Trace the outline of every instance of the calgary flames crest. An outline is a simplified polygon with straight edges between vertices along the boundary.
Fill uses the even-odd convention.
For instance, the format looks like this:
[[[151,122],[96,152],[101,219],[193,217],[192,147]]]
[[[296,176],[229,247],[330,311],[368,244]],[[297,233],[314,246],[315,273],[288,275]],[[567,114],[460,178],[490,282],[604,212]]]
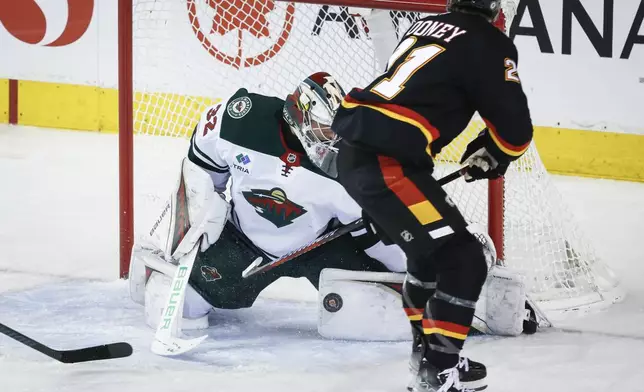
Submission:
[[[293,24],[295,9],[294,3],[277,2],[273,0],[187,0],[188,14],[192,28],[203,47],[217,60],[237,68],[250,67],[258,65],[268,60],[280,51],[289,37]]]

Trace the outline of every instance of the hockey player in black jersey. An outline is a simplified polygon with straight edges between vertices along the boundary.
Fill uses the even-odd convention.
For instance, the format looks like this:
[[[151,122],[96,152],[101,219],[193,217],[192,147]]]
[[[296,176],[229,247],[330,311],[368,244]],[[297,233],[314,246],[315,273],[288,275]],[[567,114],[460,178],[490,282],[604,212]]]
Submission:
[[[459,392],[485,388],[486,367],[459,356],[469,331],[474,311],[487,271],[482,246],[466,228],[467,222],[432,176],[434,157],[465,129],[475,112],[480,114],[487,126],[467,147],[461,162],[469,168],[465,178],[469,181],[502,176],[512,161],[517,159],[526,151],[532,138],[532,125],[526,99],[517,70],[518,54],[513,42],[491,23],[498,17],[501,6],[500,0],[447,0],[448,13],[424,18],[414,23],[402,38],[389,60],[387,70],[364,89],[354,89],[345,97],[331,127],[341,138],[338,161],[339,179],[349,193],[369,215],[383,235],[401,246],[408,258],[406,279],[403,291],[403,304],[416,338],[411,367],[417,370],[409,389],[415,391]]]

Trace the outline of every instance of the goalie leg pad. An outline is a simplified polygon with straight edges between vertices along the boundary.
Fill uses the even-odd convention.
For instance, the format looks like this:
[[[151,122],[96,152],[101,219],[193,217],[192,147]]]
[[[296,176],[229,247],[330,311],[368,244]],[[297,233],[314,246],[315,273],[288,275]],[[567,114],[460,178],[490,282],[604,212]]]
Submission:
[[[144,259],[147,255],[153,252],[152,250],[140,248],[139,246],[135,246],[132,250],[129,268],[128,280],[130,296],[133,301],[141,305],[144,305],[145,291],[145,286],[148,278],[146,265]]]
[[[490,271],[477,304],[476,317],[480,322],[484,324],[483,331],[497,335],[508,336],[519,336],[523,331],[523,322],[528,318],[529,314],[525,307],[526,301],[526,288],[521,275],[508,268],[500,266],[494,266]],[[488,331],[484,331],[487,327]]]
[[[372,272],[353,271],[327,268],[322,270],[319,281],[318,302],[318,333],[325,338],[366,341],[395,341],[411,339],[409,324],[402,308],[400,291],[405,277],[405,273]]]
[[[146,285],[145,292],[145,320],[147,325],[154,329],[156,329],[160,321],[166,303],[167,297],[171,293],[170,286],[173,278],[157,271],[153,271],[150,276]],[[203,298],[196,293],[189,285],[186,289],[186,293],[183,311],[183,318],[181,321],[181,328],[184,330],[194,330],[207,329],[209,326],[208,315],[212,308]]]

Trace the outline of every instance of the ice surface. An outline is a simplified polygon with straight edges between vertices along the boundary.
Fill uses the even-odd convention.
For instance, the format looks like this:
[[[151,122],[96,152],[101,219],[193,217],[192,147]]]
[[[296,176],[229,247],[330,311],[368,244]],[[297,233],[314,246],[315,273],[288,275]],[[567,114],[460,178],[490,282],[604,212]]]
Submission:
[[[116,280],[118,272],[118,185],[117,136],[0,125],[0,321],[56,349],[67,349],[116,341],[129,341],[136,351],[127,359],[72,365],[60,364],[0,334],[0,392],[47,391],[249,391],[405,391],[409,342],[351,342],[323,340],[316,333],[315,291],[307,281],[286,278],[271,286],[251,309],[218,312],[211,317],[210,339],[192,353],[175,359],[157,357],[148,351],[154,333],[143,324],[142,308],[129,300],[125,282]],[[488,364],[490,391],[553,392],[644,391],[644,252],[641,245],[644,229],[644,184],[556,176],[555,182],[604,260],[621,278],[629,292],[625,301],[599,313],[568,321],[547,332],[515,338],[482,337],[470,340],[465,348],[468,356]],[[185,150],[185,141],[137,138],[137,148],[145,150],[146,144],[165,144],[137,157],[137,165],[153,168],[137,171],[135,195],[138,218],[151,213],[172,184],[177,161]]]

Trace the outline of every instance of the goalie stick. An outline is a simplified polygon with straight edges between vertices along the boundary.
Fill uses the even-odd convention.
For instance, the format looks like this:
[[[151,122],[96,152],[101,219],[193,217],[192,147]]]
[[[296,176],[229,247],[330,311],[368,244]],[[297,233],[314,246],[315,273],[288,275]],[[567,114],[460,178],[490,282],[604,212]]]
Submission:
[[[186,339],[182,337],[181,326],[186,291],[195,261],[203,239],[202,232],[198,230],[199,225],[193,226],[189,217],[188,192],[184,172],[186,157],[181,163],[181,172],[178,182],[176,191],[171,198],[171,216],[170,227],[175,229],[171,232],[171,248],[168,253],[176,264],[176,268],[172,274],[173,277],[170,288],[150,350],[155,354],[163,356],[173,356],[180,355],[193,349],[209,336],[205,335],[196,338]],[[193,222],[201,222],[206,218],[202,215],[196,218]],[[171,267],[158,269],[167,272]]]
[[[114,343],[78,349],[66,350],[55,350],[1,323],[0,324],[0,332],[13,339],[51,358],[63,363],[76,363],[100,360],[114,359],[127,357],[131,355],[133,350],[130,344],[123,342]]]
[[[294,259],[335,239],[341,236],[358,229],[363,226],[363,220],[360,218],[344,226],[340,227],[325,234],[310,243],[290,252],[279,258],[262,265],[263,259],[261,256],[254,260],[242,273],[242,278],[247,278],[256,274],[270,270],[278,266]],[[464,167],[438,180],[438,183],[442,186],[451,182],[464,175],[468,167]]]

